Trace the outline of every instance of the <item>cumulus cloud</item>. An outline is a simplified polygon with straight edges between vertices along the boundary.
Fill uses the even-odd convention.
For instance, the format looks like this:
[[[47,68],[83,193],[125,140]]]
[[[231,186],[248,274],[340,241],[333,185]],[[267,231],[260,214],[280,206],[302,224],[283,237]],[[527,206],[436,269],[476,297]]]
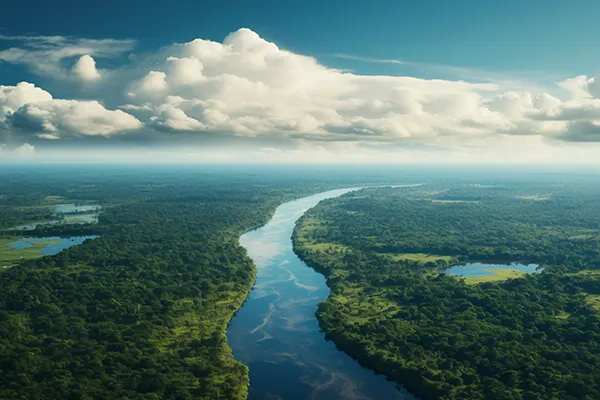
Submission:
[[[226,37],[222,44],[200,39],[163,49],[163,67],[145,72],[143,77],[128,86],[129,103],[123,107],[132,111],[139,107],[151,107],[155,113],[151,122],[173,129],[224,132],[245,136],[282,135],[307,138],[341,140],[367,135],[379,140],[392,140],[426,138],[463,130],[478,134],[474,126],[483,124],[484,119],[499,120],[485,106],[481,93],[492,92],[498,89],[494,84],[475,84],[459,81],[425,80],[407,77],[365,76],[346,73],[320,65],[315,59],[280,49],[248,29],[241,29]],[[170,117],[164,118],[167,111]]]
[[[35,153],[35,148],[32,144],[25,143],[19,147],[14,150],[15,155],[19,157],[30,157],[34,155]]]
[[[82,55],[72,68],[72,72],[75,77],[80,80],[85,81],[96,81],[100,79],[101,75],[97,69],[95,60],[89,55]]]
[[[164,92],[168,87],[167,83],[165,79],[167,75],[163,72],[155,71],[150,71],[146,76],[136,83],[136,87],[134,92],[129,92],[129,97],[135,97],[139,95],[145,96],[146,95],[154,95],[161,92]]]
[[[26,82],[22,82],[14,86],[0,86],[0,120],[4,119],[7,116],[23,105],[29,103],[35,103],[39,102],[50,101],[53,99],[51,94],[32,84]]]
[[[165,48],[159,53],[163,60],[128,85],[128,103],[122,107],[135,114],[137,110],[152,111],[149,121],[152,125],[172,130],[226,132],[248,137],[267,136],[324,141],[365,140],[387,142],[401,141],[435,143],[443,138],[454,137],[457,141],[503,134],[547,136],[552,139],[570,140],[569,131],[578,120],[594,121],[597,106],[595,101],[583,101],[592,97],[591,90],[594,80],[586,77],[563,82],[558,85],[568,90],[572,100],[562,100],[547,93],[514,92],[506,91],[498,83],[473,83],[464,81],[432,80],[401,76],[365,76],[337,70],[322,65],[315,59],[284,50],[248,29],[240,29],[226,37],[222,43],[199,39]]]
[[[558,86],[565,90],[573,99],[587,98],[591,96],[588,90],[589,86],[594,83],[595,79],[593,78],[589,78],[586,76],[581,75],[573,78],[570,78],[558,83]]]
[[[229,34],[222,42],[198,39],[165,47],[153,53],[131,57],[127,65],[116,70],[96,69],[95,58],[115,56],[130,49],[133,43],[126,41],[95,41],[58,37],[29,37],[23,57],[19,56],[24,46],[0,52],[0,59],[25,63],[44,75],[50,71],[42,65],[46,57],[50,69],[56,69],[66,57],[79,57],[67,73],[83,82],[102,81],[102,85],[86,85],[87,95],[96,96],[98,101],[55,99],[47,92],[30,84],[20,84],[15,87],[0,87],[0,119],[7,129],[46,140],[97,135],[108,136],[145,127],[148,134],[138,136],[140,140],[162,135],[168,139],[183,138],[190,141],[219,137],[228,141],[255,142],[257,148],[274,149],[285,140],[288,148],[308,143],[337,149],[343,151],[371,148],[381,152],[385,148],[398,150],[399,145],[417,145],[448,149],[467,148],[474,143],[492,143],[500,137],[503,143],[531,143],[532,138],[554,143],[600,141],[600,88],[596,78],[585,76],[574,77],[557,83],[556,92],[535,91],[523,86],[520,91],[510,90],[501,81],[477,83],[463,80],[422,79],[408,76],[370,76],[338,70],[321,64],[314,58],[283,50],[247,28]],[[115,100],[115,87],[119,88],[119,99]],[[380,60],[400,64],[401,60]],[[120,103],[120,110],[110,110]]]
[[[184,111],[169,104],[166,104],[160,107],[160,116],[153,116],[150,120],[158,129],[163,128],[175,131],[200,131],[205,130],[205,126],[197,120],[186,115]]]
[[[57,100],[47,102],[29,103],[24,105],[15,111],[8,119],[12,127],[27,132],[37,132],[48,135],[63,135],[67,136],[80,135],[100,135],[107,136],[124,131],[139,129],[143,124],[132,116],[121,110],[108,110],[97,101]]]
[[[86,101],[54,99],[50,93],[30,83],[22,82],[15,86],[0,86],[0,118],[4,130],[14,131],[27,135],[34,135],[43,139],[58,139],[70,136],[100,135],[107,136],[121,132],[134,130],[141,127],[142,123],[134,117],[121,110],[109,110],[97,101]]]

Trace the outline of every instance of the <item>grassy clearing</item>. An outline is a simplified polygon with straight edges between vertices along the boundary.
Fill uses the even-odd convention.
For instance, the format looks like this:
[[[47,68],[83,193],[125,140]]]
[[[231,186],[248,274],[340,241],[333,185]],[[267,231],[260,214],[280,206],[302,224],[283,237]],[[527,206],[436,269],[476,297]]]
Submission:
[[[89,223],[93,220],[96,221],[97,219],[97,214],[81,214],[79,215],[74,215],[66,217],[64,217],[63,222],[66,223]]]
[[[451,256],[446,256],[436,255],[421,253],[381,253],[395,261],[410,261],[422,263],[433,262],[440,260],[451,262],[454,258]]]
[[[517,278],[521,278],[528,274],[522,271],[508,269],[488,270],[484,270],[493,274],[492,275],[482,276],[469,276],[461,277],[465,279],[465,283],[470,284],[477,284],[485,282],[500,281],[504,280]]]
[[[440,200],[434,199],[430,201],[433,203],[444,204],[449,204],[468,203],[479,204],[482,202],[478,200]]]
[[[20,206],[16,208],[19,210],[50,210],[54,209],[56,205],[31,205],[29,206]]]
[[[347,286],[340,292],[333,294],[328,301],[337,302],[348,305],[349,312],[344,314],[344,319],[350,324],[364,325],[368,323],[391,318],[398,312],[400,308],[395,302],[388,300],[386,290],[380,288],[375,292],[367,293],[361,288],[354,286]]]
[[[593,276],[600,276],[600,269],[591,269],[589,270],[585,270],[579,271],[575,273],[569,274],[572,275],[580,275],[592,277]]]
[[[301,227],[300,228],[298,232],[301,233],[308,233],[318,229],[323,226],[322,225],[322,224],[318,219],[310,217],[305,217],[302,221]]]
[[[59,241],[53,241],[32,243],[32,247],[24,249],[16,249],[8,244],[21,239],[19,238],[0,238],[0,266],[5,266],[21,260],[31,259],[41,257],[41,250],[48,245],[61,243]]]
[[[351,250],[347,246],[339,244],[333,243],[311,243],[307,244],[304,244],[304,247],[314,251],[330,252],[334,252],[343,253]]]
[[[550,195],[544,195],[536,194],[534,195],[525,195],[515,196],[515,198],[524,200],[539,201],[544,201],[552,199]]]
[[[559,314],[554,316],[555,319],[565,321],[563,320],[567,320],[570,316],[572,314],[562,311],[564,312],[560,312]]]
[[[590,304],[596,311],[600,311],[600,295],[593,295],[589,294],[591,295],[587,295],[587,300],[589,305]]]
[[[46,196],[44,199],[44,201],[48,202],[52,202],[63,201],[65,198],[62,196]]]
[[[570,240],[578,241],[579,240],[587,240],[591,239],[595,237],[597,238],[597,235],[591,234],[583,234],[579,235],[575,235],[568,238]]]

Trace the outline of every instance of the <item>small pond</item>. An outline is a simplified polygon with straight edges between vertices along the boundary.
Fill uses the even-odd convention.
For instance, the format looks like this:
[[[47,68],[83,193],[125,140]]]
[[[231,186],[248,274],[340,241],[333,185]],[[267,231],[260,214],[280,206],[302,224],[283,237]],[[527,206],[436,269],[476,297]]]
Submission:
[[[443,271],[447,274],[467,277],[470,276],[492,276],[496,270],[507,270],[520,271],[526,273],[539,273],[543,269],[540,269],[538,264],[527,264],[527,265],[515,262],[509,264],[493,263],[487,263],[473,262],[455,266]]]
[[[83,205],[67,204],[60,204],[55,207],[54,212],[60,214],[66,214],[81,213],[92,212],[100,210],[103,206],[96,204]]]
[[[49,244],[40,249],[40,254],[43,256],[58,254],[65,249],[82,244],[85,240],[98,238],[98,236],[93,235],[91,236],[82,236],[60,237],[50,237],[22,238],[14,242],[7,244],[16,249],[27,249],[33,247],[33,243],[47,243]]]

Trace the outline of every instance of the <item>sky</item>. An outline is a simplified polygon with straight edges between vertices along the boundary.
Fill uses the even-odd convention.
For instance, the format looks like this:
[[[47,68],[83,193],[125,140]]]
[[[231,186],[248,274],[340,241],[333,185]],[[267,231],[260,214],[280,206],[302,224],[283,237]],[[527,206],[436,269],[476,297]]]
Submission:
[[[257,163],[497,163],[590,164],[600,162],[600,84],[594,79],[600,70],[600,23],[600,2],[583,0],[573,3],[555,0],[503,1],[320,1],[286,2],[269,0],[216,2],[192,1],[36,1],[4,4],[0,33],[0,161],[178,162]]]

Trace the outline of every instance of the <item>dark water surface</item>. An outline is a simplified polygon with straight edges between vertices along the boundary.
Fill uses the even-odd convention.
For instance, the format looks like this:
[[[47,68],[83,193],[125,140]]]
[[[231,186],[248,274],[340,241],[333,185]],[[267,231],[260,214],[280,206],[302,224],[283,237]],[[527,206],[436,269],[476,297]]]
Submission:
[[[291,237],[296,221],[308,210],[324,199],[338,196],[356,189],[343,189],[330,191],[307,197],[281,205],[270,222],[261,228],[244,234],[240,239],[240,244],[245,247],[257,266],[257,280],[249,298],[233,319],[227,330],[229,343],[237,360],[249,366],[250,374],[250,399],[328,399],[378,399],[387,400],[416,398],[396,388],[395,383],[387,381],[384,377],[364,368],[324,338],[315,315],[319,303],[328,297],[329,290],[322,275],[316,272],[299,259],[293,251]]]

